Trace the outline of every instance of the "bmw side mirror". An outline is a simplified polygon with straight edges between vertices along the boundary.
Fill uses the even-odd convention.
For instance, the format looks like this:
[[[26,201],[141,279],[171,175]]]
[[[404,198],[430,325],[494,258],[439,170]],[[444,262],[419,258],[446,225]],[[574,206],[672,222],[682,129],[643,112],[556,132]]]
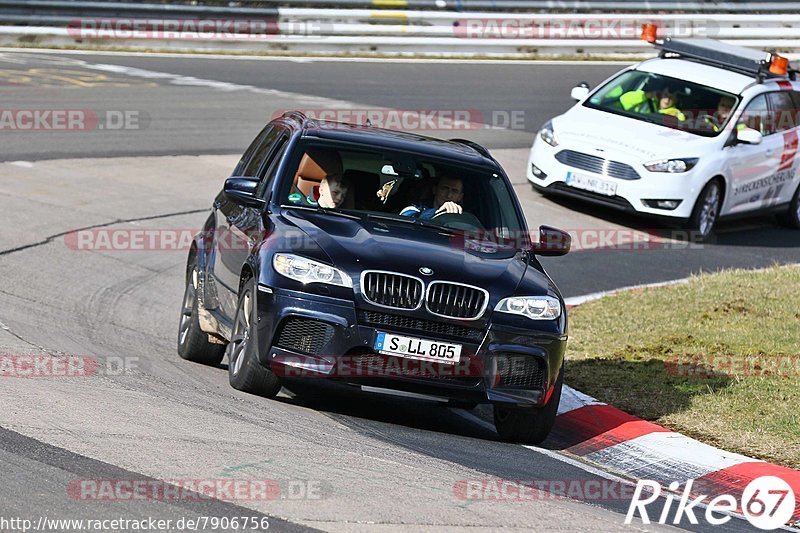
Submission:
[[[536,254],[542,256],[562,256],[567,254],[571,248],[571,237],[569,233],[555,228],[542,225],[539,229],[539,239],[538,243],[534,243],[532,251]]]
[[[763,138],[762,134],[758,131],[754,129],[750,128],[744,128],[736,130],[736,138],[738,142],[747,144],[751,144],[756,145],[761,144]]]
[[[582,82],[577,85],[573,87],[570,94],[573,99],[578,101],[582,100],[588,96],[590,89],[588,82]]]
[[[233,202],[241,206],[257,208],[263,208],[265,204],[264,200],[256,196],[256,191],[258,184],[258,180],[250,177],[230,177],[225,182],[223,189],[225,196]]]

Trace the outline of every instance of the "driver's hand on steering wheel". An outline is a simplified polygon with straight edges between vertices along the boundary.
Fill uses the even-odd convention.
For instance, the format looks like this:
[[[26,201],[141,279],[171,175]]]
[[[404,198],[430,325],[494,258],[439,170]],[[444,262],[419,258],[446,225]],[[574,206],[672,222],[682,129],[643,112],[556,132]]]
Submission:
[[[462,207],[458,204],[452,201],[448,201],[443,204],[436,212],[433,216],[436,216],[447,213],[448,214],[462,214]]]
[[[702,117],[705,122],[709,124],[718,129],[721,127],[721,123],[720,118],[716,116],[711,114],[704,114]]]

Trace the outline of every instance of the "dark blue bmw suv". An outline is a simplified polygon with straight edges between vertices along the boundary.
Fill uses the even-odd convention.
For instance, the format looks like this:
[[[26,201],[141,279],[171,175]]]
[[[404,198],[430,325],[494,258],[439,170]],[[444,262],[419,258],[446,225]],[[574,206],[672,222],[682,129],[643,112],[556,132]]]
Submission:
[[[567,338],[567,315],[561,295],[538,261],[536,255],[563,255],[570,249],[569,235],[543,225],[531,240],[517,197],[504,171],[484,147],[462,139],[447,141],[366,126],[321,122],[292,111],[269,123],[250,145],[213,203],[213,212],[193,242],[186,269],[186,286],[179,329],[178,352],[184,359],[217,366],[227,354],[231,386],[270,398],[284,385],[307,385],[315,380],[368,393],[411,397],[469,409],[482,402],[493,404],[496,429],[503,439],[531,443],[544,441],[554,422],[563,384],[563,361]]]

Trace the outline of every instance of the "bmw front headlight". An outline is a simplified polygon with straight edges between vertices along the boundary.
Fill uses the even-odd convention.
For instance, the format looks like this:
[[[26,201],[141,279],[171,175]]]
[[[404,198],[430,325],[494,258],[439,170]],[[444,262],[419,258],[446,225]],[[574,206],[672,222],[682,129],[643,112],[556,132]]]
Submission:
[[[273,266],[276,272],[284,276],[305,284],[312,283],[323,283],[352,288],[352,279],[344,271],[317,261],[293,254],[276,253],[273,257]]]
[[[677,173],[682,173],[687,171],[694,167],[698,163],[698,158],[680,158],[676,159],[666,159],[648,162],[644,164],[646,169],[652,172]]]
[[[547,296],[516,296],[502,299],[495,308],[495,312],[499,312],[522,315],[534,320],[553,320],[559,318],[562,312],[562,307],[560,301],[555,298]]]
[[[552,121],[549,121],[544,124],[540,130],[539,135],[541,139],[551,146],[556,147],[559,143],[556,135],[553,128]]]

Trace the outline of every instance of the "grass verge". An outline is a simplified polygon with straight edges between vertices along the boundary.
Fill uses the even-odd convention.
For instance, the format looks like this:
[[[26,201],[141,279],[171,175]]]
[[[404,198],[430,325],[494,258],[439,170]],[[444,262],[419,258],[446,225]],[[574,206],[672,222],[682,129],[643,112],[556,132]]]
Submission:
[[[776,267],[761,271],[736,270],[693,277],[688,284],[626,292],[584,304],[570,312],[570,340],[565,377],[573,387],[632,414],[719,447],[794,468],[800,467],[800,267]]]

